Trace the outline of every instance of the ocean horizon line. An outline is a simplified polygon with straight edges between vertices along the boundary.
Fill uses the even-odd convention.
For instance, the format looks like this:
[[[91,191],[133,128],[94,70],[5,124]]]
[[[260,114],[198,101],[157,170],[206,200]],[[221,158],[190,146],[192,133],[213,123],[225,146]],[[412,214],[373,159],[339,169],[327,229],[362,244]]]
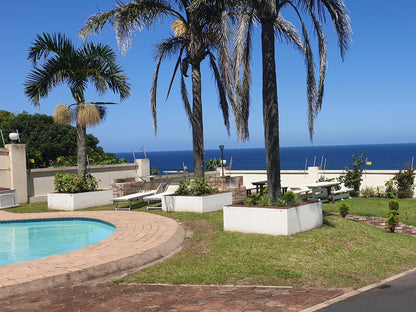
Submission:
[[[280,146],[280,149],[293,148],[319,148],[342,147],[352,147],[367,146],[371,146],[406,145],[416,145],[416,142],[406,142],[402,143],[372,143],[364,144],[366,143],[352,144],[344,144],[322,145],[313,145],[291,146]],[[146,150],[146,154],[148,152],[185,152],[194,151],[191,149],[168,149],[166,150]],[[238,150],[245,149],[249,150],[254,149],[265,149],[265,146],[257,147],[229,147],[229,149],[226,145],[224,150],[228,149],[233,150]],[[129,151],[118,152],[111,151],[110,153],[118,154],[119,153],[132,153],[133,150]],[[206,150],[212,151],[219,150],[218,146],[217,148],[206,148],[203,150],[208,151]],[[140,153],[142,151],[133,151],[136,153]]]
[[[353,145],[322,146],[284,147],[280,148],[281,170],[303,170],[310,166],[319,166],[324,169],[330,170],[337,169],[352,168],[353,164],[353,154],[356,160],[362,153],[366,153],[363,160],[370,165],[366,165],[366,169],[383,170],[394,170],[403,169],[405,164],[408,163],[413,167],[414,159],[416,155],[416,143],[389,143],[385,144]],[[189,171],[193,172],[193,154],[192,150],[184,150],[180,151],[147,151],[145,156],[143,151],[137,152],[133,152],[116,153],[117,158],[124,158],[130,163],[134,162],[134,158],[150,158],[150,168],[156,168],[160,171],[182,170],[185,165]],[[227,165],[236,170],[262,170],[266,169],[265,155],[265,148],[225,148],[223,152]],[[219,149],[205,149],[205,160],[213,158],[221,158],[221,153]]]

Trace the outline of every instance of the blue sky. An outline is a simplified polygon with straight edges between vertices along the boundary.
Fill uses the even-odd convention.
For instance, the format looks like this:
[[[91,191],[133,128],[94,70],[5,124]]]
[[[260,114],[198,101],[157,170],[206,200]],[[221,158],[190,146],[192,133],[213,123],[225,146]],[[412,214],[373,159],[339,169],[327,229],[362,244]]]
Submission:
[[[303,58],[298,52],[282,43],[276,43],[277,75],[280,116],[280,134],[281,146],[306,146],[385,143],[414,143],[416,104],[414,92],[416,88],[416,42],[414,33],[416,26],[414,15],[416,3],[410,0],[401,1],[400,5],[393,5],[388,1],[360,1],[346,0],[353,27],[353,42],[342,63],[331,24],[325,30],[328,40],[328,66],[323,107],[316,121],[314,140],[310,143],[307,125],[307,113],[305,71]],[[92,40],[106,43],[113,47],[132,84],[131,97],[118,105],[109,107],[106,119],[99,126],[88,128],[87,132],[95,135],[107,152],[121,152],[138,151],[142,145],[149,151],[168,150],[192,150],[192,141],[190,128],[179,93],[179,80],[175,81],[170,97],[165,101],[166,93],[175,60],[165,62],[161,67],[158,97],[158,135],[154,135],[149,102],[151,82],[155,67],[153,55],[153,45],[171,33],[170,23],[167,19],[162,25],[137,33],[130,49],[124,57],[117,46],[114,32],[108,25],[100,36],[95,36]],[[72,104],[73,100],[67,87],[55,88],[46,99],[41,99],[41,109],[35,108],[24,95],[23,84],[32,67],[27,58],[28,49],[37,34],[60,32],[70,37],[78,47],[83,43],[76,35],[86,19],[95,12],[112,9],[115,0],[62,1],[42,0],[24,0],[20,1],[1,1],[0,8],[3,16],[0,22],[0,29],[2,45],[0,52],[1,67],[0,86],[1,95],[0,108],[17,114],[24,111],[52,115],[57,103]],[[250,140],[239,143],[232,123],[231,136],[227,136],[219,108],[211,71],[206,67],[202,67],[203,83],[202,87],[205,149],[216,149],[221,143],[227,148],[264,147],[261,94],[261,61],[259,32],[257,32],[253,44],[251,109],[249,122]],[[97,95],[91,87],[87,93],[87,101],[119,101],[118,97],[109,92],[102,96]]]

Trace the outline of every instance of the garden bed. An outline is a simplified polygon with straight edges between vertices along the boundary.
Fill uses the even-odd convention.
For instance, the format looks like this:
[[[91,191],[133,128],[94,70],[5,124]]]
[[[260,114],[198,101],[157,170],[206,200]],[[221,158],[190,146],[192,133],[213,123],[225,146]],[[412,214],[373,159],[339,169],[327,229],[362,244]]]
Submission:
[[[266,206],[227,205],[223,207],[224,221],[224,230],[227,231],[250,233],[290,236],[316,228],[321,227],[323,223],[322,205],[321,201],[310,201],[304,203],[286,207]]]
[[[48,193],[48,209],[65,210],[75,210],[98,206],[112,204],[113,192],[110,188],[109,190],[101,190],[89,192],[75,193]]]

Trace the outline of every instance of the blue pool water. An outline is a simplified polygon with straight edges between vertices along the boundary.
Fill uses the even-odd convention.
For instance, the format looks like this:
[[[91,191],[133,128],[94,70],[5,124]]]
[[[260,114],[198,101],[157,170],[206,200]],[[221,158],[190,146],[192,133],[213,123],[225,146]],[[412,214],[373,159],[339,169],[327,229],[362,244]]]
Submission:
[[[104,239],[110,235],[115,231],[115,227],[111,224],[99,220],[84,218],[62,218],[60,219],[42,219],[15,221],[0,221],[0,265],[8,264],[31,260],[64,253],[85,247],[96,243]]]

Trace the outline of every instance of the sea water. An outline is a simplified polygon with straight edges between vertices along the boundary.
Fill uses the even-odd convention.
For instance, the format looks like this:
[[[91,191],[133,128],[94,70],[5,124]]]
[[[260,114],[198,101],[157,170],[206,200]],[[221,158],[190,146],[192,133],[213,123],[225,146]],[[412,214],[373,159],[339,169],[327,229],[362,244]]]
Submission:
[[[336,169],[352,168],[352,154],[357,158],[364,152],[367,152],[363,159],[372,164],[365,167],[369,170],[395,170],[402,169],[405,163],[413,164],[414,157],[416,156],[416,143],[407,143],[405,144],[384,144],[362,145],[322,146],[294,147],[281,147],[281,170],[302,170],[310,166],[320,166],[325,169],[329,170]],[[265,153],[264,148],[252,148],[228,149],[225,146],[224,153],[224,158],[227,162],[228,167],[232,157],[232,169],[237,170],[266,170]],[[183,165],[187,166],[188,171],[193,171],[193,157],[192,150],[187,151],[152,151],[146,152],[146,157],[150,159],[150,164],[151,168],[157,168],[162,172],[168,170],[183,170]],[[205,159],[216,158],[221,158],[221,153],[219,149],[209,149],[205,151]],[[133,152],[128,153],[116,153],[117,158],[124,158],[129,162],[133,162]],[[135,152],[135,158],[142,158],[145,156],[140,152]]]

